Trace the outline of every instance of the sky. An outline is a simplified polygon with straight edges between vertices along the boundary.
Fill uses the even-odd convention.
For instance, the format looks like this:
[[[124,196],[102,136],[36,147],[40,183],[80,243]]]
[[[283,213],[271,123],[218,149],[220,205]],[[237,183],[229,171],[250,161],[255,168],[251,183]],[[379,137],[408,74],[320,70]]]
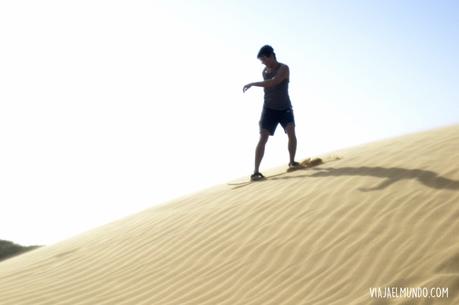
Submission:
[[[256,57],[261,45],[272,44],[279,61],[290,66],[290,94],[295,115],[298,142],[297,159],[329,154],[335,150],[418,131],[459,123],[459,58],[459,5],[457,1],[393,1],[213,1],[205,0],[175,1],[18,1],[0,1],[0,238],[24,244],[52,244],[106,223],[237,178],[249,177],[253,170],[254,151],[259,135],[258,123],[263,103],[263,89],[254,87],[243,94],[242,87],[249,82],[260,81],[263,66]],[[268,142],[261,170],[288,164],[287,138],[280,127]]]

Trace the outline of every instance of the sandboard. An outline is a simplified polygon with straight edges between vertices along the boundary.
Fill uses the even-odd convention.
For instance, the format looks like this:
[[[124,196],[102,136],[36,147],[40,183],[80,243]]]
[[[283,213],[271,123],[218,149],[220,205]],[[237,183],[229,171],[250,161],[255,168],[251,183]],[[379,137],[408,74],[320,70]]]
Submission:
[[[289,168],[284,172],[279,173],[272,175],[267,176],[266,175],[264,179],[256,180],[257,181],[248,180],[241,182],[228,183],[228,185],[233,186],[234,186],[233,190],[234,189],[248,185],[253,183],[257,183],[267,181],[273,178],[284,175],[288,173],[300,170],[304,170],[332,161],[339,160],[342,158],[340,157],[329,157],[324,159],[320,158],[310,158],[306,159],[300,163],[300,165],[295,167]]]

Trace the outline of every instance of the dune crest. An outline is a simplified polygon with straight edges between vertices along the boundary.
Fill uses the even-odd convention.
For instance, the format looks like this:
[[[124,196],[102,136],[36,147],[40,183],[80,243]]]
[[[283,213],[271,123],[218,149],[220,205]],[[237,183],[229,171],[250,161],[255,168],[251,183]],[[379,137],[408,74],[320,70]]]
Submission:
[[[10,305],[87,304],[235,305],[304,304],[326,305],[403,304],[459,304],[459,125],[457,125],[381,141],[337,152],[342,159],[287,173],[266,181],[236,188],[231,185],[221,185],[191,196],[153,208],[101,227],[52,246],[45,247],[0,263],[0,304]],[[370,288],[405,287],[448,288],[448,298],[411,299],[401,298],[371,298]]]

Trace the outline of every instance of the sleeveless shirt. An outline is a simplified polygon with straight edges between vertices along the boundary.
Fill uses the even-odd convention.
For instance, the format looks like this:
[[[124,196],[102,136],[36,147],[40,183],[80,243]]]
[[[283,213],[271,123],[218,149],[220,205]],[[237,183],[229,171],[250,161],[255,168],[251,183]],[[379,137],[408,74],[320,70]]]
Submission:
[[[291,102],[289,97],[288,90],[289,79],[284,79],[281,83],[269,88],[264,88],[264,107],[276,110],[284,110],[292,108]],[[263,79],[265,80],[272,79],[282,65],[283,64],[279,64],[279,66],[269,73],[263,70]]]

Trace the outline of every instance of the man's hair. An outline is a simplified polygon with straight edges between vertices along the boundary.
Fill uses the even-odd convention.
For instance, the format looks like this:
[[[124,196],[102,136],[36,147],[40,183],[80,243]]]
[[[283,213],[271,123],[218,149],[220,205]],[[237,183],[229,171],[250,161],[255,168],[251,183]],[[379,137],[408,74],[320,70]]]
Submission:
[[[257,58],[261,58],[262,56],[271,57],[269,56],[273,55],[275,59],[276,57],[276,56],[274,52],[274,49],[269,45],[264,45],[260,50],[258,53]]]

